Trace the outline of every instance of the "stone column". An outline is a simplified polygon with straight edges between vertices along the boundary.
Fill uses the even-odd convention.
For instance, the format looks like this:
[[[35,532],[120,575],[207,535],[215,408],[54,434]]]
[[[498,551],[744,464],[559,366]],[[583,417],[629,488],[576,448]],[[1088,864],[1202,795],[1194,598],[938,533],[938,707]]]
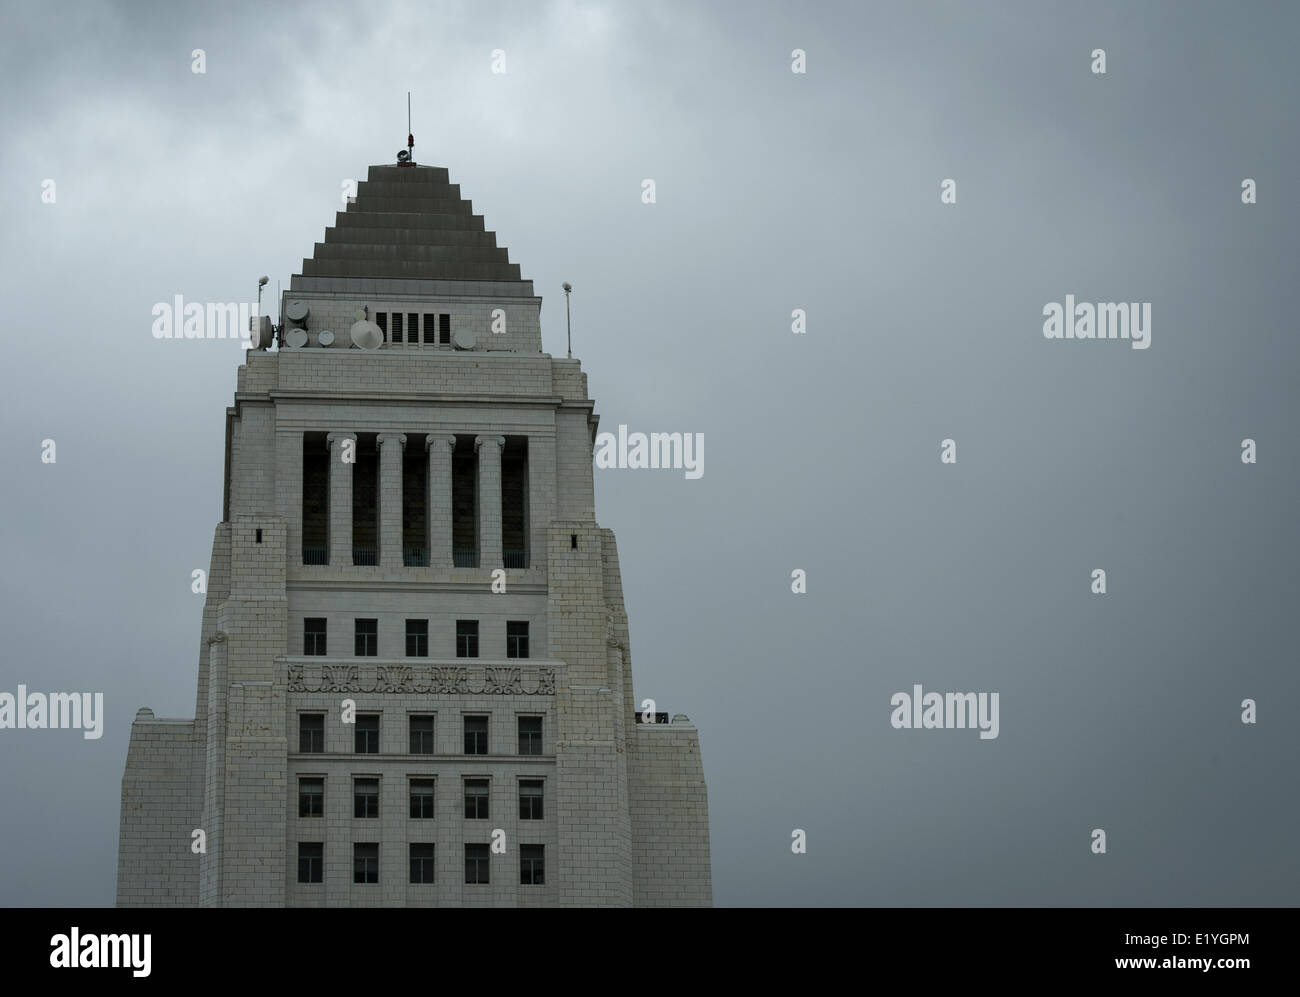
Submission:
[[[495,569],[503,566],[502,537],[502,505],[501,456],[505,441],[504,436],[476,436],[475,447],[479,457],[478,473],[479,499],[479,564],[480,568]]]
[[[334,567],[352,566],[353,526],[353,474],[355,463],[357,437],[355,433],[337,432],[326,436],[330,456],[329,485],[329,564]],[[348,444],[345,463],[344,443]]]
[[[380,452],[378,501],[380,522],[379,551],[378,563],[386,568],[402,567],[404,563],[403,550],[403,458],[406,435],[398,433],[382,433],[377,438]]]
[[[437,568],[449,568],[453,566],[452,543],[452,456],[456,441],[455,435],[439,435],[431,434],[426,439],[428,454],[428,473],[426,518],[429,548],[428,565]]]

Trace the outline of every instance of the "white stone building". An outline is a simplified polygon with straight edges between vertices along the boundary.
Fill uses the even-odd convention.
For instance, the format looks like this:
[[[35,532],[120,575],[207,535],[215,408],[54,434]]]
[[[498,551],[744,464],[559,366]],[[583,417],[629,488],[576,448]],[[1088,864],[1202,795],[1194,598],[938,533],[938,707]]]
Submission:
[[[592,449],[598,421],[579,362],[542,353],[539,298],[443,169],[406,164],[375,166],[284,295],[279,350],[249,350],[227,416],[224,514],[214,538],[200,645],[195,719],[163,719],[142,708],[133,723],[122,788],[117,897],[118,906],[389,906],[708,905],[712,902],[707,802],[697,730],[683,715],[644,724],[634,699],[628,627],[614,535],[594,519]],[[375,349],[351,345],[359,312],[381,329]],[[202,854],[191,845],[199,828],[207,840]]]

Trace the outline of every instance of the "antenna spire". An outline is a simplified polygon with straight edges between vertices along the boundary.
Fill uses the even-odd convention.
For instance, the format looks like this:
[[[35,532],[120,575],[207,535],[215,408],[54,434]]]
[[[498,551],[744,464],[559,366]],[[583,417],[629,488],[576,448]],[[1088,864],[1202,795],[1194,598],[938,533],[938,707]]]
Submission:
[[[411,92],[408,90],[408,149],[413,154],[414,139],[411,130]]]

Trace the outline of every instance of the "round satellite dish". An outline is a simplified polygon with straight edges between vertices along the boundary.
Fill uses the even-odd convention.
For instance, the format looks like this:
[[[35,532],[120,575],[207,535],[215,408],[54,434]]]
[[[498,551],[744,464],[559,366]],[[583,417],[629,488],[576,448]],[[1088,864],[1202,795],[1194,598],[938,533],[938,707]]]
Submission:
[[[323,330],[318,335],[318,342],[321,347],[329,347],[335,342],[335,334],[330,330]]]
[[[353,324],[350,331],[350,337],[353,345],[359,349],[368,350],[374,350],[379,348],[383,341],[383,333],[376,324],[365,320],[361,320]]]
[[[286,336],[287,345],[291,348],[300,348],[306,345],[308,341],[307,333],[302,329],[296,328],[289,331]]]
[[[476,336],[473,330],[463,326],[455,331],[453,337],[455,346],[460,349],[467,350],[472,349],[476,342]]]
[[[358,321],[365,321],[367,318],[367,313],[365,308],[358,308],[354,314],[354,318]]]
[[[273,329],[269,316],[258,316],[250,319],[250,344],[252,349],[265,349],[270,345],[273,334]]]
[[[301,322],[305,320],[309,313],[309,307],[306,302],[299,300],[289,302],[285,313],[287,318],[295,322]]]

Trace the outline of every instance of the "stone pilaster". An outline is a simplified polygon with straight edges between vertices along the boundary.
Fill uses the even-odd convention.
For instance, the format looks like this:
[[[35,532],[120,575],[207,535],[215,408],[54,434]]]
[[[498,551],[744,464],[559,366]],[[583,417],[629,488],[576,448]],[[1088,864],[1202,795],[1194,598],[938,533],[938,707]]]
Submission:
[[[479,495],[479,566],[490,570],[503,567],[502,534],[502,495],[501,460],[505,439],[501,436],[476,436],[475,446],[479,459],[478,475]]]
[[[452,435],[429,435],[426,439],[428,454],[428,498],[426,514],[429,549],[428,565],[435,568],[449,568],[453,565],[452,542],[452,455],[457,438]]]
[[[328,435],[327,442],[330,456],[329,477],[329,562],[332,567],[352,566],[353,526],[352,518],[353,496],[353,478],[357,438],[355,433],[336,432]],[[344,463],[343,445],[350,440],[348,451],[349,461]]]
[[[403,453],[406,442],[406,435],[398,433],[383,433],[377,437],[380,452],[379,473],[379,504],[380,526],[379,564],[386,569],[403,566],[403,534],[402,499]]]

